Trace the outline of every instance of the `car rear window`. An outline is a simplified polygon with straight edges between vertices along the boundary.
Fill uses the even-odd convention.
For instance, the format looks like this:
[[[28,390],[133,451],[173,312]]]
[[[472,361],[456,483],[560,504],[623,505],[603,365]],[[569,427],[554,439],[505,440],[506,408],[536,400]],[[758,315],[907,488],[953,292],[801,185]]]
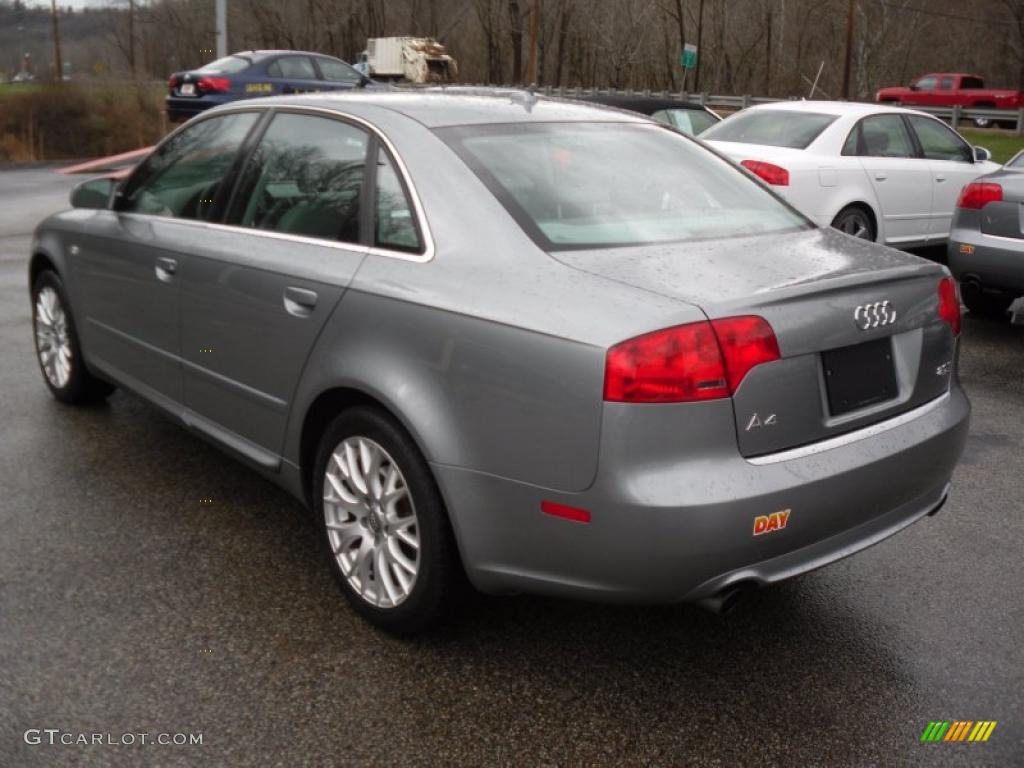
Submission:
[[[231,55],[226,57],[216,60],[205,65],[196,71],[210,73],[222,73],[231,74],[241,72],[252,64],[252,60],[236,55]]]
[[[698,135],[719,121],[715,116],[703,110],[681,109],[667,109],[655,112],[651,115],[652,119],[662,122],[678,129],[689,135]]]
[[[837,117],[825,114],[779,110],[757,110],[737,113],[705,131],[701,136],[703,140],[734,142],[799,149],[806,149]]]
[[[437,129],[437,133],[470,167],[538,245],[549,251],[662,243],[787,231],[809,227],[808,221],[736,167],[681,134],[650,124],[579,123],[535,123],[464,126]]]

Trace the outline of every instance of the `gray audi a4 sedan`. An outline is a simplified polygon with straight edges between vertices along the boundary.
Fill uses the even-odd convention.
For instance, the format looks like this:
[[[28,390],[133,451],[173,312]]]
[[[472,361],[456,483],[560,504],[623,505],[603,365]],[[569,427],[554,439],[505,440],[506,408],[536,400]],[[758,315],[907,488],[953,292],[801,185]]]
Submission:
[[[1018,298],[1024,296],[1024,176],[1024,151],[1015,156],[996,172],[980,177],[962,189],[953,219],[948,251],[948,263],[954,275],[959,279],[964,303],[974,313],[1000,318],[1004,316]]]
[[[269,98],[212,109],[173,132],[118,188],[109,180],[88,181],[71,195],[75,207],[40,223],[31,248],[30,282],[39,366],[55,398],[73,404],[102,398],[117,385],[138,394],[309,504],[340,588],[358,612],[390,631],[415,633],[442,617],[467,582],[485,593],[527,592],[615,601],[693,602],[724,611],[748,588],[777,582],[862,550],[941,508],[967,433],[970,407],[956,375],[960,309],[955,283],[942,266],[813,225],[752,176],[689,137],[637,115],[521,94],[374,93]]]

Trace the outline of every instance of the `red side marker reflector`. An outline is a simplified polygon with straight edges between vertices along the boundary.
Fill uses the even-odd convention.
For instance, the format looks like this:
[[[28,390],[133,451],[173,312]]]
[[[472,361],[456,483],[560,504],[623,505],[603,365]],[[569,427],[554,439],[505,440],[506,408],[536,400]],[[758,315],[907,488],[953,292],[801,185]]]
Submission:
[[[589,523],[591,519],[591,513],[586,510],[556,503],[549,501],[542,501],[541,506],[542,512],[549,515],[583,523]]]

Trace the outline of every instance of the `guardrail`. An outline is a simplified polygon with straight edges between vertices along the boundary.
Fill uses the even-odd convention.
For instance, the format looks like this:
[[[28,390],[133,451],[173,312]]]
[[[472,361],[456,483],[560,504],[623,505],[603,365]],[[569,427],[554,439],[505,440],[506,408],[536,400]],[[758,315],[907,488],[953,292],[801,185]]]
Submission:
[[[736,96],[678,91],[627,90],[572,87],[560,87],[544,86],[536,89],[536,93],[567,98],[582,97],[597,95],[643,95],[676,100],[708,107],[736,110],[743,109],[754,105],[801,100],[802,97],[791,97],[787,99],[746,95]],[[1024,109],[1008,110],[987,108],[939,107],[908,105],[909,108],[928,113],[947,121],[956,129],[965,121],[973,121],[980,127],[998,125],[1010,125],[1018,136],[1024,135]],[[475,84],[469,87],[480,87],[523,88],[514,85],[493,86]]]

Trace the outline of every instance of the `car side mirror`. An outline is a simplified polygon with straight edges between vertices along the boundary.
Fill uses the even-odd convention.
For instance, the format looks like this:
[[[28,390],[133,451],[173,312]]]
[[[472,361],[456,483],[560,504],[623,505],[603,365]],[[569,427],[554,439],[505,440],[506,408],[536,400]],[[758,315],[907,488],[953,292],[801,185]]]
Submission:
[[[107,177],[101,177],[84,181],[75,186],[70,193],[70,203],[73,208],[92,209],[110,209],[118,184],[117,180]]]
[[[920,86],[916,83],[910,83],[908,87],[910,90],[915,91],[919,90]]]
[[[974,161],[978,163],[991,161],[992,155],[990,151],[986,148],[978,146],[973,147]]]

